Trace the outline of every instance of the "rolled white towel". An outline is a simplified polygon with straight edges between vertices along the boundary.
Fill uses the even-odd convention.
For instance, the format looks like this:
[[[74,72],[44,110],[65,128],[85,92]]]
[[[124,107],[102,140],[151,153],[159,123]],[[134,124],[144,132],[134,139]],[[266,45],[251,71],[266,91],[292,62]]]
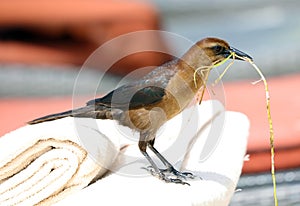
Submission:
[[[0,205],[49,205],[58,201],[68,194],[86,187],[90,182],[104,174],[113,163],[119,151],[119,147],[118,140],[114,140],[114,137],[107,138],[104,134],[100,133],[94,128],[84,125],[88,120],[82,119],[78,122],[71,118],[65,118],[59,120],[32,125],[25,126],[7,134],[0,138],[0,149],[1,153],[0,160]],[[93,153],[87,152],[87,148]]]

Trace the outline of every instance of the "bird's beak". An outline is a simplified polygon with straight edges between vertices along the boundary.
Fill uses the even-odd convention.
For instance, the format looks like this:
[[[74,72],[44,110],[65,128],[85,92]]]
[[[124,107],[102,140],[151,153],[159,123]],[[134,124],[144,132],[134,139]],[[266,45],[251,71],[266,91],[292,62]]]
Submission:
[[[232,52],[234,52],[236,54],[235,59],[242,60],[244,61],[245,60],[240,57],[244,57],[250,59],[252,62],[253,58],[252,57],[245,53],[233,47],[230,47],[229,51]],[[233,56],[230,57],[233,58]]]

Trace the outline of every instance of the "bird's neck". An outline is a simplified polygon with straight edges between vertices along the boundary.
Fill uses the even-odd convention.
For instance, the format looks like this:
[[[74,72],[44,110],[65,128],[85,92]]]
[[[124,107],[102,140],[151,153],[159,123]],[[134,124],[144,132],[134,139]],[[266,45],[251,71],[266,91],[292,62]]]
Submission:
[[[205,84],[208,77],[210,71],[209,66],[204,66],[204,67],[197,70],[199,68],[194,68],[193,66],[189,65],[185,62],[184,61],[180,61],[178,64],[178,69],[179,67],[177,74],[178,75],[188,84],[191,90],[196,94],[204,85]]]
[[[169,108],[164,111],[173,111],[169,113],[171,114],[167,114],[168,120],[174,116],[184,110],[191,102],[194,98],[198,91],[203,88],[204,82],[209,72],[205,72],[202,74],[196,73],[194,80],[195,69],[184,63],[182,65],[179,61],[175,67],[176,68],[176,72],[169,82],[166,88],[167,94],[165,98],[168,103],[167,106]],[[167,105],[162,105],[165,106]]]

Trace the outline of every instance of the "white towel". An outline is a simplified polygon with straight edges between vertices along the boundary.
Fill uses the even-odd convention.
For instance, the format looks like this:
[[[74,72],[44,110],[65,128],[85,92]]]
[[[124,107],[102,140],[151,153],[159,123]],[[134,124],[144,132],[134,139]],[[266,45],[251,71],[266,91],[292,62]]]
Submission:
[[[123,147],[113,168],[111,173],[107,176],[84,189],[71,195],[56,204],[59,205],[83,205],[88,203],[88,205],[141,205],[145,206],[156,205],[164,205],[183,206],[187,205],[210,206],[227,206],[235,190],[241,172],[247,145],[247,139],[249,131],[249,122],[246,116],[240,113],[224,111],[223,105],[215,101],[207,101],[198,106],[186,110],[184,115],[179,115],[167,123],[159,133],[155,143],[156,148],[172,163],[178,163],[177,160],[183,160],[181,162],[181,169],[191,171],[203,179],[197,178],[188,182],[191,186],[178,184],[166,183],[152,176],[146,171],[141,168],[150,165],[139,151],[136,143]],[[115,125],[106,125],[107,135],[110,136],[109,133],[115,134]],[[176,164],[177,169],[180,165]]]
[[[84,119],[75,122],[73,118],[65,118],[59,120],[33,125],[28,125],[7,134],[0,138],[0,205],[50,205],[60,200],[67,195],[85,187],[92,181],[103,175],[112,164],[119,152],[118,140],[113,142],[114,137],[107,138],[104,134],[99,133],[95,128],[85,125],[92,120]]]
[[[35,125],[27,125],[0,138],[0,205],[49,205],[55,203],[59,205],[153,205],[214,205],[223,206],[228,205],[240,175],[247,143],[249,120],[242,114],[234,112],[225,112],[221,104],[215,101],[208,101],[199,106],[190,108],[170,121],[159,131],[155,146],[166,158],[178,168],[190,171],[201,177],[191,181],[187,180],[191,186],[176,184],[166,183],[153,177],[141,168],[149,165],[138,149],[137,145],[138,133],[133,133],[125,127],[117,126],[116,122],[107,120],[96,120],[76,118],[67,118]],[[111,171],[99,180],[107,170]],[[91,184],[94,180],[98,180]]]

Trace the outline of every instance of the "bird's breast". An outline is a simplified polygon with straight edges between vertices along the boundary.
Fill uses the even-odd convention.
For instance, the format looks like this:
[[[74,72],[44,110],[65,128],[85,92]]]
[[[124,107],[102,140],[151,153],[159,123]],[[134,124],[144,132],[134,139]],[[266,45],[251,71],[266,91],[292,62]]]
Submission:
[[[166,90],[166,94],[163,98],[163,100],[152,106],[161,108],[165,113],[167,119],[170,119],[184,110],[190,103],[191,102],[202,85],[202,80],[198,78],[197,77],[198,84],[197,82],[197,86],[195,86],[193,75],[193,71],[185,71],[184,73],[178,72],[168,83],[167,87],[165,88]]]
[[[196,94],[203,84],[201,78],[197,78],[197,86],[195,86],[193,75],[195,70],[186,70],[182,72],[178,71],[167,83],[165,90],[165,94],[160,101],[156,102],[157,103],[147,105],[141,108],[136,109],[132,109],[128,111],[126,121],[123,122],[124,125],[128,126],[133,129],[141,131],[142,130],[153,130],[155,131],[161,127],[164,123],[178,114],[184,110],[188,106],[195,96]]]

